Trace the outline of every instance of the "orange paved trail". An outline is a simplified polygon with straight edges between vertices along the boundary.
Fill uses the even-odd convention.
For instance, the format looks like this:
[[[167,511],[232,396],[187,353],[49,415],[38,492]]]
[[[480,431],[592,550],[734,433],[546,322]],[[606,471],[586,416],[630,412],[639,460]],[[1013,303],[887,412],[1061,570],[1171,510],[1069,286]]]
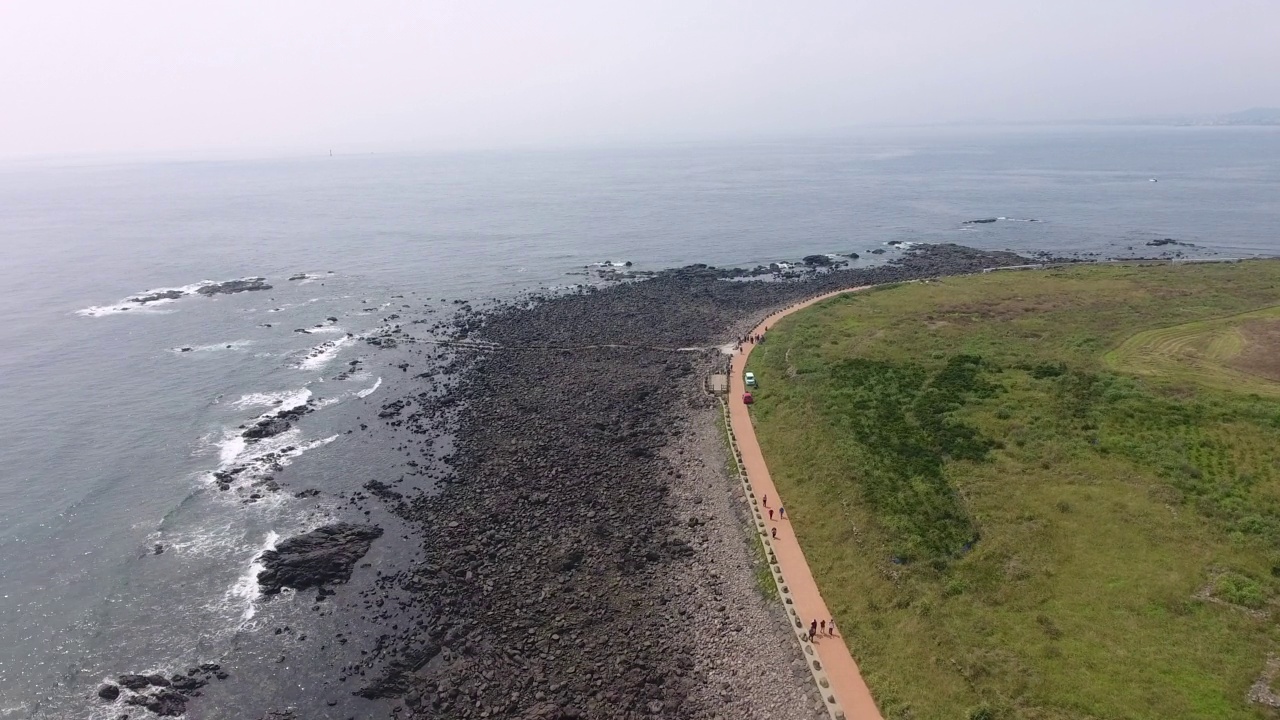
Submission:
[[[757,498],[768,497],[770,507],[776,509],[781,505],[785,507],[773,483],[756,438],[747,406],[741,401],[744,388],[743,373],[753,344],[744,345],[745,352],[735,354],[730,375],[729,399],[731,424],[743,457],[743,466]],[[843,638],[819,637],[814,647],[831,683],[831,690],[849,720],[878,720],[882,717]],[[789,521],[769,520],[767,510],[763,512],[767,528],[777,528],[778,535],[772,544],[796,609],[806,628],[812,620],[830,620],[832,616],[819,592],[805,557],[796,540]],[[751,335],[760,334],[786,315],[833,296],[865,289],[861,287],[826,294],[787,308],[769,317],[751,331]]]

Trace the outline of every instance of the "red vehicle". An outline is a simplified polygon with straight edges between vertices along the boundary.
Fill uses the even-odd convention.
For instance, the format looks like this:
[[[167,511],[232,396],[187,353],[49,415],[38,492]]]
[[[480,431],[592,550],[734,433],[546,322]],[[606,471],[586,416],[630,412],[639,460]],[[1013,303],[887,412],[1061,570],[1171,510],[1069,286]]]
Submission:
[[[744,392],[742,396],[742,400],[744,404],[749,405],[754,402],[752,394],[749,392]]]

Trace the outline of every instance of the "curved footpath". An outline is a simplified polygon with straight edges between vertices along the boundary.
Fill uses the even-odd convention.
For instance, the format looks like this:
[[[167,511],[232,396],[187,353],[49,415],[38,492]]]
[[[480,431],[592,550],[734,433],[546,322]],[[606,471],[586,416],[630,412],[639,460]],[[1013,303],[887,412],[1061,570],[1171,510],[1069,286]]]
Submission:
[[[830,620],[832,616],[819,592],[805,557],[792,531],[789,520],[769,520],[764,510],[764,541],[768,550],[775,554],[792,603],[805,632],[812,620]],[[771,507],[785,506],[773,483],[755,434],[748,408],[741,400],[745,390],[743,374],[754,344],[746,344],[743,351],[734,355],[731,366],[729,390],[730,426],[741,458],[740,462],[754,494],[758,513],[760,499],[767,496]],[[882,717],[843,638],[823,636],[812,645],[829,682],[837,706],[849,720],[878,720]],[[786,308],[768,317],[751,331],[752,335],[761,334],[783,317],[836,295],[864,290],[868,285],[824,294]],[[769,530],[777,529],[777,540],[769,539]]]

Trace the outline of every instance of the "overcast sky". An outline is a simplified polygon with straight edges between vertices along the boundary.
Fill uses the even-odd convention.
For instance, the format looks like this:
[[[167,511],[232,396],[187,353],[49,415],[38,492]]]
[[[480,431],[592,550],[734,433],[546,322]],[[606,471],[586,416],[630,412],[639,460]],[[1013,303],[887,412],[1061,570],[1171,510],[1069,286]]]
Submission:
[[[1258,105],[1280,105],[1280,0],[734,0],[532,0],[525,2],[458,1],[183,0],[5,0],[0,3],[0,155],[214,151],[286,152],[337,149],[438,149],[804,134],[867,124],[1000,120],[1039,120],[1232,111]]]

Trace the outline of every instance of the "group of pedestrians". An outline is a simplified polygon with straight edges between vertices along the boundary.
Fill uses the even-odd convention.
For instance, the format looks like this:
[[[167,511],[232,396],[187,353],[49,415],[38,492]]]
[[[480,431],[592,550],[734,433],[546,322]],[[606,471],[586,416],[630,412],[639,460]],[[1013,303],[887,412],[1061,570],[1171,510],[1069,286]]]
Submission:
[[[807,634],[807,639],[813,643],[819,636],[835,637],[837,633],[834,618],[827,620],[821,620],[815,619],[811,621]],[[769,496],[765,493],[761,498],[762,506],[767,509],[770,521],[774,521],[775,513],[774,509],[769,507]],[[786,520],[785,507],[779,505],[777,512],[779,520]],[[771,538],[777,539],[777,527],[775,526],[770,529]]]
[[[735,349],[741,352],[745,345],[754,345],[763,343],[765,340],[765,332],[767,332],[767,326],[761,333],[753,334],[748,334],[741,336],[736,344]]]
[[[812,620],[808,632],[808,640],[813,643],[817,636],[823,636],[834,637],[837,635],[835,622],[833,618],[829,620]]]
[[[774,509],[769,507],[768,499],[768,495],[766,494],[762,496],[762,504],[768,511],[770,521],[774,520]],[[778,520],[786,520],[785,508],[779,505],[778,512]]]

